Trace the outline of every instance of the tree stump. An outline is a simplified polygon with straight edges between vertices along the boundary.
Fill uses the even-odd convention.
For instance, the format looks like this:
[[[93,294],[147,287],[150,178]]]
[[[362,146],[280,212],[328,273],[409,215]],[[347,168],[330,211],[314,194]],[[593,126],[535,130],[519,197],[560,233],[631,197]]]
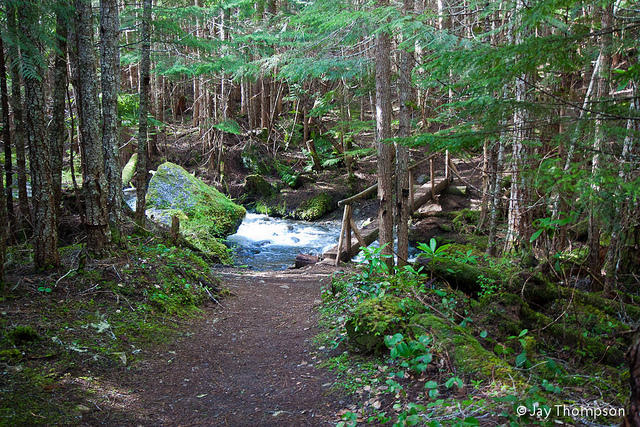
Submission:
[[[627,358],[629,366],[630,378],[630,387],[631,393],[628,413],[626,414],[623,425],[625,427],[640,427],[640,333],[637,333],[627,354]]]

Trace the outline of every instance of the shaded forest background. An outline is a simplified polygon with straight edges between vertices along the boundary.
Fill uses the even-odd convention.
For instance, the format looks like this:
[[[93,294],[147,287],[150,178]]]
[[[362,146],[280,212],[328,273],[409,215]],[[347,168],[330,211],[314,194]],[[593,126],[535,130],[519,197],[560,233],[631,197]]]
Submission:
[[[72,272],[82,276],[80,263],[135,251],[174,262],[192,282],[204,263],[161,246],[130,245],[130,236],[146,234],[145,202],[150,172],[166,160],[178,162],[241,203],[250,203],[239,168],[275,179],[294,192],[303,176],[310,180],[326,171],[340,171],[334,178],[355,189],[374,174],[361,165],[375,163],[381,249],[368,252],[370,265],[352,279],[337,279],[322,296],[341,330],[339,339],[361,340],[352,324],[366,325],[372,312],[403,319],[403,336],[393,328],[374,331],[386,340],[375,344],[406,364],[396,377],[419,384],[431,398],[460,384],[420,358],[440,352],[483,373],[489,357],[529,374],[541,364],[550,372],[532,375],[548,393],[559,393],[549,381],[561,382],[571,394],[576,381],[563,366],[585,370],[585,364],[607,364],[607,381],[618,385],[623,346],[631,345],[631,405],[628,422],[638,415],[639,341],[628,338],[636,326],[640,263],[639,146],[638,49],[640,6],[636,1],[512,0],[496,1],[358,0],[174,1],[2,0],[0,12],[0,81],[3,149],[0,214],[0,281],[27,267],[41,275],[62,270],[66,244],[82,244],[77,266],[55,280],[56,285]],[[430,259],[419,271],[401,265],[406,258],[410,218],[409,165],[432,153],[480,160],[479,213],[461,221],[483,239],[483,259],[478,245],[449,256],[440,241],[420,246]],[[167,310],[170,295],[185,296],[194,305],[211,296],[208,277],[197,298],[175,284],[173,271],[160,269],[168,288],[148,283],[140,307],[147,312]],[[473,299],[452,290],[432,289],[436,278],[446,283],[468,282]],[[472,314],[485,328],[476,339],[456,325],[467,325]],[[133,282],[150,274],[143,267],[121,262]],[[137,196],[135,213],[123,201],[122,188],[133,185]],[[434,333],[423,340],[409,313]],[[445,340],[437,333],[460,340],[454,348],[429,342]],[[392,244],[397,233],[399,267],[393,271]],[[456,359],[455,348],[478,349],[471,357]],[[601,390],[595,378],[586,393],[591,401]],[[396,418],[414,416],[410,402]],[[403,390],[400,382],[388,383],[387,391]],[[624,400],[613,385],[606,396]],[[402,306],[411,297],[420,309]],[[513,372],[505,367],[500,373],[505,381]],[[71,226],[62,219],[71,215],[76,219]],[[177,149],[189,144],[188,157]],[[537,384],[528,391],[538,398]],[[184,267],[181,256],[194,265]],[[43,285],[36,292],[52,292]]]
[[[83,220],[89,252],[100,253],[120,238],[123,219],[121,169],[134,152],[138,153],[138,171],[144,171],[172,150],[172,123],[179,122],[196,128],[204,149],[198,164],[223,189],[225,185],[225,161],[234,150],[247,149],[249,135],[260,135],[265,150],[276,159],[279,152],[300,151],[307,157],[307,171],[343,164],[351,177],[360,156],[377,152],[382,243],[390,241],[393,205],[395,192],[402,213],[407,185],[407,147],[424,146],[434,152],[483,153],[482,214],[478,225],[489,237],[488,253],[516,251],[539,258],[563,252],[570,246],[568,231],[579,228],[586,236],[586,264],[594,279],[594,290],[612,290],[624,283],[636,283],[638,231],[637,180],[637,6],[634,2],[522,1],[454,4],[408,0],[403,3],[367,2],[166,2],[131,4],[54,1],[4,1],[3,10],[2,110],[3,114],[6,240],[11,243],[32,239],[35,268],[58,266],[57,235],[63,170],[73,171],[74,186],[82,188]],[[138,207],[143,207],[147,174],[137,172]],[[278,164],[280,175],[297,173],[286,164]]]

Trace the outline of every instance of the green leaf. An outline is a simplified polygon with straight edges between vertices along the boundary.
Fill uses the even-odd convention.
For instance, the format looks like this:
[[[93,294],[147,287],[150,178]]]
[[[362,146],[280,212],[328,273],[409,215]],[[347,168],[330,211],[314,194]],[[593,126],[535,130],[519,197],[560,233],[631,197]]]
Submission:
[[[507,395],[507,396],[496,398],[493,399],[497,402],[519,402],[520,400],[521,399],[517,396],[513,395]]]
[[[530,243],[536,240],[544,231],[544,229],[542,228],[540,228],[534,232],[530,238]]]
[[[239,124],[234,120],[229,119],[221,122],[215,125],[213,125],[213,127],[221,131],[238,135],[242,135],[242,131]]]
[[[517,367],[519,367],[523,365],[528,361],[526,353],[526,351],[521,352],[516,358],[515,362]]]

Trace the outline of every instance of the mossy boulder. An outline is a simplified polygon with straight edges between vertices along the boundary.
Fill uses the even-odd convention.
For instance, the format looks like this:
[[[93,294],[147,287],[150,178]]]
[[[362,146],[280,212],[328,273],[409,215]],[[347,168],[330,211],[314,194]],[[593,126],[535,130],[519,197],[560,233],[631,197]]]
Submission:
[[[333,208],[333,202],[332,197],[325,193],[321,193],[302,203],[298,209],[294,213],[294,218],[310,221],[318,219],[327,213],[331,212]]]
[[[223,261],[228,260],[227,248],[217,240],[223,238],[236,232],[247,211],[241,206],[236,204],[217,190],[190,174],[183,168],[175,164],[167,162],[159,166],[150,182],[147,194],[148,215],[167,225],[171,224],[171,216],[177,216],[180,220],[180,230],[184,237],[202,251]]]
[[[276,189],[261,175],[257,174],[248,175],[245,179],[244,192],[246,195],[255,199],[266,198],[270,197],[276,193]]]
[[[384,341],[384,336],[399,333],[406,333],[407,325],[411,317],[425,308],[416,301],[411,299],[401,299],[395,296],[388,295],[381,297],[364,300],[356,309],[346,324],[347,334],[349,338],[349,343],[359,350],[369,354],[382,353],[386,348]]]
[[[411,316],[415,314],[416,307],[402,303],[406,301],[394,296],[384,296],[384,297],[369,299],[364,301],[357,307],[352,316],[346,323],[346,328],[350,344],[367,354],[380,353],[385,349],[384,336],[404,332]]]

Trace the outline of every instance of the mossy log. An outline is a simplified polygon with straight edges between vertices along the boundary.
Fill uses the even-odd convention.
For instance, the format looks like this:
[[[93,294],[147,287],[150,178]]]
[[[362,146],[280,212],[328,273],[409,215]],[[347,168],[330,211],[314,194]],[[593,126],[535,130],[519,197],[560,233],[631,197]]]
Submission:
[[[574,298],[579,303],[592,306],[611,316],[616,317],[620,316],[622,314],[635,321],[640,319],[640,307],[623,303],[617,300],[611,300],[603,297],[595,293],[586,293],[566,287],[558,287],[559,297],[566,299]]]
[[[522,380],[521,374],[491,351],[485,349],[476,338],[472,336],[469,330],[452,324],[447,320],[442,319],[432,314],[426,313],[414,316],[409,324],[413,335],[418,336],[426,333],[433,337],[435,343],[434,348],[445,348],[454,365],[457,370],[475,378],[511,385],[516,381]]]
[[[491,269],[468,264],[449,259],[440,260],[433,262],[429,259],[421,256],[417,261],[417,266],[422,267],[425,272],[433,271],[435,276],[447,282],[452,287],[467,293],[476,293],[481,291],[478,278],[482,276],[500,283],[503,282],[504,276]]]
[[[553,337],[560,343],[565,346],[583,351],[586,358],[598,363],[602,362],[610,366],[617,367],[624,362],[625,344],[612,339],[608,346],[601,339],[584,336],[577,328],[565,325],[562,323],[554,322],[554,319],[533,310],[526,303],[521,306],[520,316],[527,328],[532,329],[536,329],[545,328],[545,332]]]

